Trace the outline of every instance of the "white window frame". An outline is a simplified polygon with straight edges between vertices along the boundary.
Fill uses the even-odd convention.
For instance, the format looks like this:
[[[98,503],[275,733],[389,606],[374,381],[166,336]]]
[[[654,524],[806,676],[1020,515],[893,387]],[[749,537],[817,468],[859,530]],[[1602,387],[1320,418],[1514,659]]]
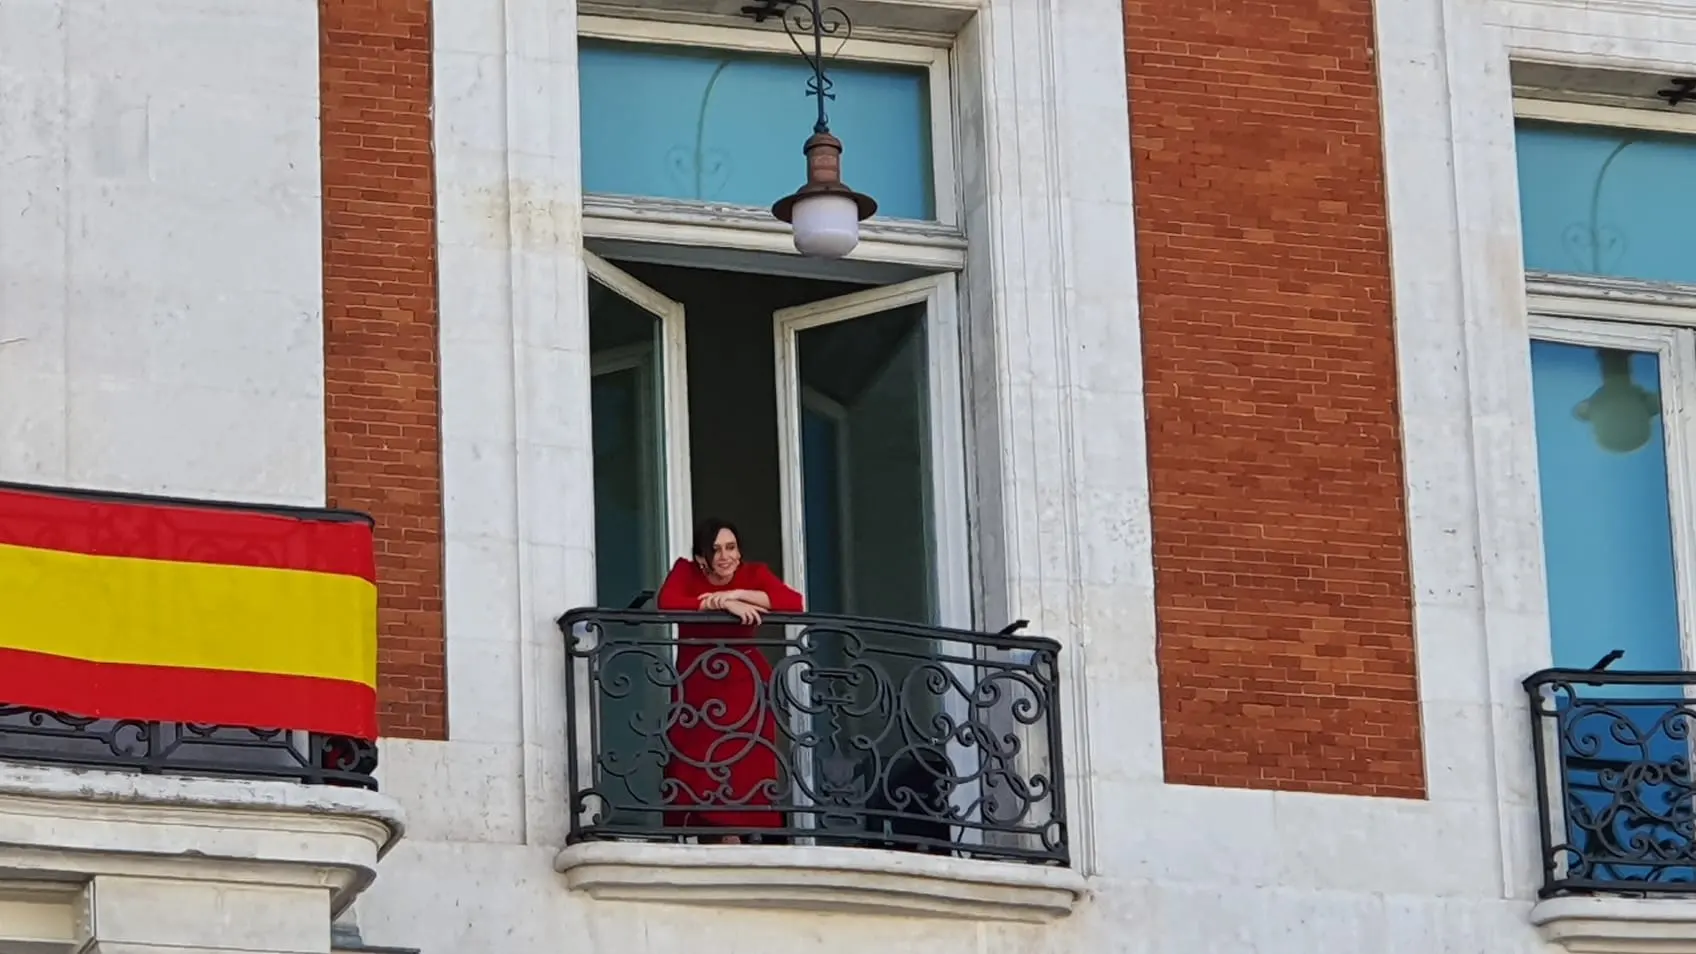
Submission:
[[[966,489],[963,382],[961,376],[958,296],[955,275],[945,273],[779,310],[773,316],[779,431],[780,502],[787,578],[793,587],[806,593],[806,573],[800,408],[805,394],[799,379],[798,334],[807,329],[856,320],[910,305],[925,306],[925,382],[930,485],[927,489],[935,560],[932,572],[935,616],[930,625],[946,628],[971,629],[973,612]],[[985,749],[949,740],[946,755],[967,780],[953,792],[951,802],[969,819],[973,811],[983,812],[979,771]],[[977,668],[965,663],[946,666],[963,685],[976,685]],[[938,635],[936,650],[966,657],[976,652],[973,646],[946,642]],[[810,689],[797,671],[791,671],[791,691],[798,700],[810,698]],[[981,843],[984,831],[969,826],[960,828],[960,844]],[[963,700],[948,698],[943,701],[955,719],[970,718]],[[797,767],[811,788],[811,761]],[[797,712],[796,730],[806,732],[807,713]]]
[[[1696,285],[1587,275],[1527,271],[1528,335],[1532,339],[1657,354],[1660,365],[1662,416],[1667,472],[1667,486],[1682,659],[1687,670],[1696,667],[1696,520],[1696,389]],[[1521,96],[1515,97],[1515,119],[1619,129],[1631,129],[1696,136],[1696,114]]]
[[[1515,124],[1523,120],[1601,128],[1628,129],[1696,136],[1696,114],[1671,112],[1646,108],[1633,108],[1518,95],[1514,101]],[[1614,298],[1628,304],[1651,304],[1661,292],[1670,291],[1670,299],[1682,298],[1679,289],[1686,287],[1679,284],[1527,270],[1527,293],[1546,299],[1545,305],[1558,309],[1555,314],[1569,313],[1572,307],[1547,300],[1559,298],[1565,288],[1577,299],[1596,301]],[[1618,316],[1623,320],[1641,320],[1642,312],[1629,307]],[[1696,325],[1696,316],[1687,316],[1670,323],[1684,322]],[[1612,316],[1608,314],[1599,314],[1592,317],[1604,318]],[[1576,316],[1583,317],[1582,305]]]
[[[1696,286],[1677,283],[1527,270],[1526,277],[1528,339],[1655,354],[1658,358],[1666,483],[1682,668],[1696,669],[1696,540],[1696,383]],[[1696,135],[1696,116],[1657,110],[1518,95],[1513,106],[1516,120]],[[1544,745],[1558,751],[1557,729],[1543,724]],[[1565,804],[1551,802],[1558,830],[1565,830]]]
[[[587,280],[599,284],[656,318],[661,326],[661,338],[653,356],[658,366],[653,368],[661,394],[662,459],[667,545],[671,554],[688,553],[692,544],[692,505],[687,366],[686,316],[684,306],[666,297],[594,253],[584,250],[583,261]],[[669,566],[662,560],[662,574]],[[601,369],[592,367],[592,375]]]
[[[799,459],[800,421],[794,410],[801,405],[795,335],[805,329],[859,318],[914,304],[926,305],[926,361],[932,516],[936,565],[934,571],[936,626],[970,628],[972,619],[964,432],[964,394],[961,376],[958,298],[953,275],[943,274],[780,310],[773,317],[779,428],[780,506],[784,541],[786,574],[793,586],[805,593],[802,467]]]
[[[924,66],[928,69],[936,222],[878,218],[862,224],[861,241],[847,261],[866,264],[853,280],[881,282],[863,292],[785,310],[840,309],[845,299],[876,301],[861,315],[928,300],[927,337],[936,564],[933,578],[939,626],[977,630],[977,602],[972,589],[973,531],[967,512],[969,486],[961,290],[968,253],[962,198],[966,185],[960,174],[953,38],[879,32],[876,40],[850,40],[839,53],[844,61]],[[775,220],[767,209],[661,198],[583,193],[583,237],[586,254],[599,247],[607,255],[665,264],[816,278],[845,278],[839,270],[822,271],[795,252],[789,227]],[[777,24],[725,26],[585,14],[578,19],[579,37],[621,42],[798,55],[788,37]],[[1090,840],[1081,833],[1088,822],[1074,816],[1074,867],[1089,870]],[[788,582],[805,592],[804,559],[785,562]],[[785,392],[783,330],[774,317],[774,330],[778,335],[778,390]],[[799,489],[787,486],[800,470],[781,460],[786,495],[797,501]],[[965,785],[955,792],[955,804],[968,806],[977,795],[977,785]],[[782,503],[785,543],[794,538],[790,503]],[[968,827],[958,835],[965,844],[982,841],[984,832]],[[735,265],[723,261],[724,253],[756,253]],[[809,130],[797,130],[797,186],[803,173],[798,146]],[[789,390],[779,411],[783,414],[797,395]],[[1027,746],[1023,761],[1037,757],[1039,749]],[[948,746],[950,757],[960,762],[956,744]],[[1008,731],[1026,733],[1024,726],[1009,726]],[[1078,755],[1087,748],[1073,739]],[[1037,771],[1021,763],[1021,773]],[[1083,771],[1074,760],[1073,775]]]
[[[1515,99],[1515,118],[1522,120],[1675,133],[1696,134],[1696,114],[1576,102],[1568,100],[1535,98],[1521,95]]]
[[[1534,298],[1529,326],[1530,339],[1656,355],[1658,363],[1668,503],[1682,660],[1686,669],[1696,666],[1696,641],[1690,633],[1696,621],[1696,457],[1691,456],[1696,448],[1696,392],[1696,328],[1644,322],[1631,323],[1618,319],[1571,316],[1571,303],[1560,299],[1550,302]],[[1690,312],[1686,320],[1696,326],[1696,311]]]
[[[1690,629],[1696,617],[1696,456],[1696,399],[1696,326],[1696,306],[1684,312],[1682,325],[1660,319],[1668,317],[1659,303],[1612,300],[1608,313],[1585,307],[1587,299],[1570,293],[1595,284],[1579,278],[1563,276],[1560,280],[1537,283],[1545,290],[1530,293],[1529,339],[1654,354],[1658,360],[1666,482],[1681,663],[1685,670],[1696,669],[1696,641]],[[1548,751],[1560,751],[1559,730],[1552,724],[1538,724]],[[1567,830],[1566,804],[1557,798],[1550,803],[1557,831]],[[1559,873],[1565,876],[1567,861],[1559,858]],[[1622,669],[1635,669],[1628,659]]]
[[[927,68],[929,75],[929,104],[936,220],[877,219],[863,223],[861,244],[849,255],[850,260],[904,265],[927,271],[958,271],[964,267],[967,247],[960,226],[960,182],[958,174],[951,50],[923,44],[850,39],[836,56],[841,61]],[[662,246],[692,246],[778,254],[798,261],[788,226],[775,220],[765,208],[660,198],[616,196],[584,192],[584,238]],[[578,20],[578,35],[583,38],[678,47],[799,56],[787,34],[776,23],[731,27],[585,15]],[[796,130],[795,186],[805,178],[800,146],[810,129]]]

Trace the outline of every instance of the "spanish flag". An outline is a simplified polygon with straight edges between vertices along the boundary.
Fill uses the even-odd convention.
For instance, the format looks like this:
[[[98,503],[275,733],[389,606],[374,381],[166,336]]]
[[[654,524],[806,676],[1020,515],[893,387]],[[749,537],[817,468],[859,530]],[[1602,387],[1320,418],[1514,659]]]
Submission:
[[[80,716],[299,730],[375,740],[376,590],[371,518],[346,512],[222,504],[0,484],[0,704],[51,710]]]

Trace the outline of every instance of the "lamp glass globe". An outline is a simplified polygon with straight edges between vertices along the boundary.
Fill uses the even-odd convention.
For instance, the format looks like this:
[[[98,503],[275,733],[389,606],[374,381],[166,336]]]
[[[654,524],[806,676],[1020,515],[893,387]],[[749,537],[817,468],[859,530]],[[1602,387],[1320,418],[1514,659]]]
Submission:
[[[804,255],[829,259],[843,258],[857,246],[859,235],[859,218],[857,203],[850,197],[825,193],[804,197],[795,203],[792,212],[793,239],[796,249]]]

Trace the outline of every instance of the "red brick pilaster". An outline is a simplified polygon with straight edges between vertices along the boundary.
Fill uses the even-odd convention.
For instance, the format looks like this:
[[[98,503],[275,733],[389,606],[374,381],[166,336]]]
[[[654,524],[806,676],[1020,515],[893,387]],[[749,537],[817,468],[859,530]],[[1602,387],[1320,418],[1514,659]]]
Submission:
[[[379,589],[379,716],[385,736],[442,739],[447,735],[443,613],[442,494],[440,455],[435,197],[431,117],[432,89],[431,0],[319,0],[327,478],[329,504],[368,511],[376,518]]]
[[[1425,789],[1417,693],[1379,104],[1370,0],[1282,0],[1229,4],[1125,0],[1154,539],[1165,767],[1169,782],[1421,798]]]

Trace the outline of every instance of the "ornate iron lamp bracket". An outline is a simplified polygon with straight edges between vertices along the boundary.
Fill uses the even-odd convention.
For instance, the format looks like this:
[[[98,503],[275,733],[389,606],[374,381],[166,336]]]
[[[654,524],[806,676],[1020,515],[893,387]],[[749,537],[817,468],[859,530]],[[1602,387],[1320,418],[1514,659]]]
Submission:
[[[756,0],[742,8],[742,13],[757,23],[763,23],[774,16],[779,19],[785,31],[813,72],[807,86],[807,94],[815,97],[818,106],[814,134],[829,133],[826,101],[834,98],[831,81],[826,70],[826,63],[840,52],[852,35],[852,22],[846,12],[837,6],[824,5],[820,0]],[[834,48],[827,57],[824,47],[834,43]]]
[[[1657,96],[1665,100],[1669,106],[1676,107],[1688,100],[1696,99],[1696,78],[1688,77],[1670,79],[1671,87],[1657,91]]]

